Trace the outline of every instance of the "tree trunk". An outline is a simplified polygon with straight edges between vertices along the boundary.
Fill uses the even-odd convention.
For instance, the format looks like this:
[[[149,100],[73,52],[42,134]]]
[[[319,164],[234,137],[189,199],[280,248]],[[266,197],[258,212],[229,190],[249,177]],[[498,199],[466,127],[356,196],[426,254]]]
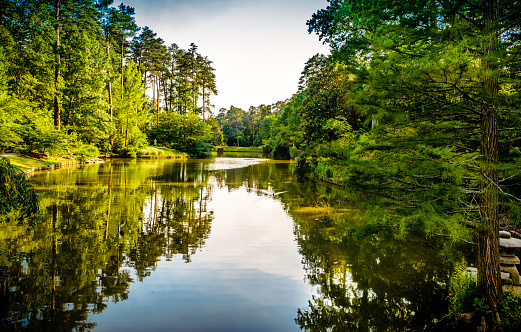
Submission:
[[[110,120],[112,124],[113,121],[113,104],[112,87],[110,79],[109,79],[107,88],[108,88],[109,108],[110,116]],[[108,40],[108,36],[107,39],[107,46],[106,50],[107,52],[107,56],[110,57],[110,48]],[[110,68],[107,72],[110,77]]]
[[[128,136],[128,124],[129,126],[128,114],[127,116],[126,122],[125,137],[124,145],[125,147],[127,146]]]
[[[55,9],[56,13],[55,17],[56,21],[55,25],[56,39],[55,62],[55,83],[54,106],[54,124],[56,129],[61,130],[60,109],[60,102],[59,97],[60,91],[59,87],[60,73],[60,61],[61,63],[60,54],[60,26],[59,22],[60,16],[60,10],[61,4],[60,0],[57,0],[55,4]]]
[[[107,85],[108,90],[109,106],[110,119],[111,125],[113,122],[113,102],[112,87],[110,77]],[[110,57],[110,48],[108,40],[108,35],[107,37],[107,56]],[[110,142],[111,148],[113,145],[113,134],[111,129],[110,136]],[[110,75],[110,70],[106,72]]]
[[[123,33],[122,38],[121,56],[121,100],[123,100],[123,95],[124,77],[123,71],[124,63],[124,44],[125,38]]]
[[[157,122],[157,125],[159,125],[159,119],[160,109],[159,105],[160,93],[160,81],[158,76],[156,73],[156,91],[157,95],[156,102]]]
[[[171,65],[170,85],[170,89],[169,93],[170,93],[168,101],[169,103],[169,110],[172,110],[172,101],[173,95],[172,97],[173,91],[175,76],[174,77],[175,62],[175,55],[173,55],[172,58],[173,59]]]
[[[205,118],[205,111],[206,107],[205,100],[205,87],[204,80],[202,84],[203,92],[202,90],[203,94],[202,92],[203,104],[202,109],[203,121]]]
[[[502,292],[499,257],[499,219],[498,196],[498,184],[499,176],[498,172],[499,150],[498,111],[496,101],[498,93],[498,80],[496,76],[484,78],[483,83],[487,90],[483,102],[481,113],[481,162],[480,173],[481,177],[480,188],[481,195],[479,204],[481,221],[478,233],[478,287],[483,299],[497,315],[497,306],[502,299]],[[486,5],[485,13],[486,31],[489,39],[484,51],[484,65],[494,73],[495,65],[485,58],[497,50],[497,36],[494,28],[497,18],[497,0],[489,0]]]

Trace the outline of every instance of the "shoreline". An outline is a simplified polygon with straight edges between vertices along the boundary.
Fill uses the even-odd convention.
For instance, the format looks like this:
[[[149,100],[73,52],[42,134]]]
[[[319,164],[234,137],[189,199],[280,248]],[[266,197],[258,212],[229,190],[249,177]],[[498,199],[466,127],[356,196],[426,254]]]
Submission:
[[[37,166],[21,171],[28,176],[32,175],[33,173],[37,171],[52,170],[69,167],[91,165],[95,164],[104,163],[106,159],[180,159],[188,157],[183,155],[173,156],[142,156],[134,158],[131,158],[113,155],[100,155],[99,157],[86,161],[76,160],[53,163],[53,164]],[[11,161],[9,157],[24,157],[30,159],[37,160],[39,159],[30,158],[26,156],[18,154],[0,154],[0,156],[8,159]]]

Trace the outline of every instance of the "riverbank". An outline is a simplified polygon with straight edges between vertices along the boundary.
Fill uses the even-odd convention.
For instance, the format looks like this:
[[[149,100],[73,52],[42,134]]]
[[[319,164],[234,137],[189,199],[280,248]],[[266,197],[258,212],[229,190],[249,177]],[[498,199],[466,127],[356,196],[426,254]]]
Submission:
[[[104,159],[113,158],[126,158],[125,156],[113,155],[101,155],[96,158],[90,158],[84,161],[70,158],[55,157],[41,158],[36,158],[18,154],[0,154],[0,157],[4,157],[8,158],[11,164],[18,167],[27,174],[42,170],[51,170],[65,167],[69,167],[92,164],[99,163],[103,163]],[[135,158],[150,159],[174,159],[187,158],[189,154],[161,147],[148,147],[139,152],[141,153]]]

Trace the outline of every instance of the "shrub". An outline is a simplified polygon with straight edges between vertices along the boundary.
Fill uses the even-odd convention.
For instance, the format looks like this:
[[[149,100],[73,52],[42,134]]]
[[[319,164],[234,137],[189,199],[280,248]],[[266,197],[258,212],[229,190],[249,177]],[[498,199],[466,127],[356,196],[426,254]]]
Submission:
[[[20,221],[20,222],[27,218],[34,218],[39,212],[39,198],[36,192],[28,180],[25,174],[17,167],[11,164],[8,158],[0,157],[0,221],[8,220],[14,217]]]
[[[278,160],[288,160],[291,158],[289,149],[286,144],[282,144],[275,146],[275,147],[272,151],[272,155],[273,159]]]
[[[507,332],[511,332],[518,331],[521,326],[521,297],[517,296],[514,294],[507,292],[504,293],[504,298],[499,307],[500,316],[502,321],[502,331]]]
[[[298,150],[296,146],[293,145],[289,150],[289,151],[291,158],[295,159],[296,158],[298,154]]]
[[[85,161],[89,159],[90,158],[97,158],[99,155],[99,151],[97,147],[92,145],[82,145],[74,151],[74,153],[79,160]]]

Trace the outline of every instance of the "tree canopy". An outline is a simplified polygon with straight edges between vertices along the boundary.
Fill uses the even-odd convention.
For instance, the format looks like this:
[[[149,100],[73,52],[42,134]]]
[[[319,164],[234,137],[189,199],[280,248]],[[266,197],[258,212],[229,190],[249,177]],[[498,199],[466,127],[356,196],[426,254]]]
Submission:
[[[342,61],[355,76],[353,87],[347,95],[353,105],[358,105],[363,114],[379,122],[372,134],[372,140],[363,146],[353,158],[359,164],[352,167],[351,180],[357,174],[359,179],[382,185],[391,181],[393,190],[408,190],[400,199],[401,203],[409,208],[429,209],[441,218],[477,229],[479,251],[478,280],[483,298],[494,310],[501,299],[501,284],[499,270],[499,248],[498,231],[500,211],[506,212],[507,205],[500,204],[516,196],[500,183],[499,170],[508,177],[513,176],[509,162],[517,158],[519,124],[518,109],[519,92],[518,65],[520,17],[521,3],[491,0],[473,1],[340,1],[332,0],[327,8],[317,11],[308,22],[308,28],[331,46],[334,57]]]
[[[211,108],[211,96],[217,94],[215,71],[211,60],[199,53],[196,45],[192,43],[187,51],[174,44],[170,47],[148,27],[139,28],[135,22],[133,8],[123,4],[115,7],[112,0],[95,1],[32,0],[28,1],[12,1],[0,7],[0,63],[0,125],[0,152],[22,152],[35,155],[68,155],[85,145],[95,146],[102,152],[133,156],[145,146],[152,143],[154,138],[148,137],[149,131],[160,127],[159,120],[168,118],[162,113],[187,115],[194,114],[207,118]],[[172,142],[161,141],[157,144],[171,146]]]

